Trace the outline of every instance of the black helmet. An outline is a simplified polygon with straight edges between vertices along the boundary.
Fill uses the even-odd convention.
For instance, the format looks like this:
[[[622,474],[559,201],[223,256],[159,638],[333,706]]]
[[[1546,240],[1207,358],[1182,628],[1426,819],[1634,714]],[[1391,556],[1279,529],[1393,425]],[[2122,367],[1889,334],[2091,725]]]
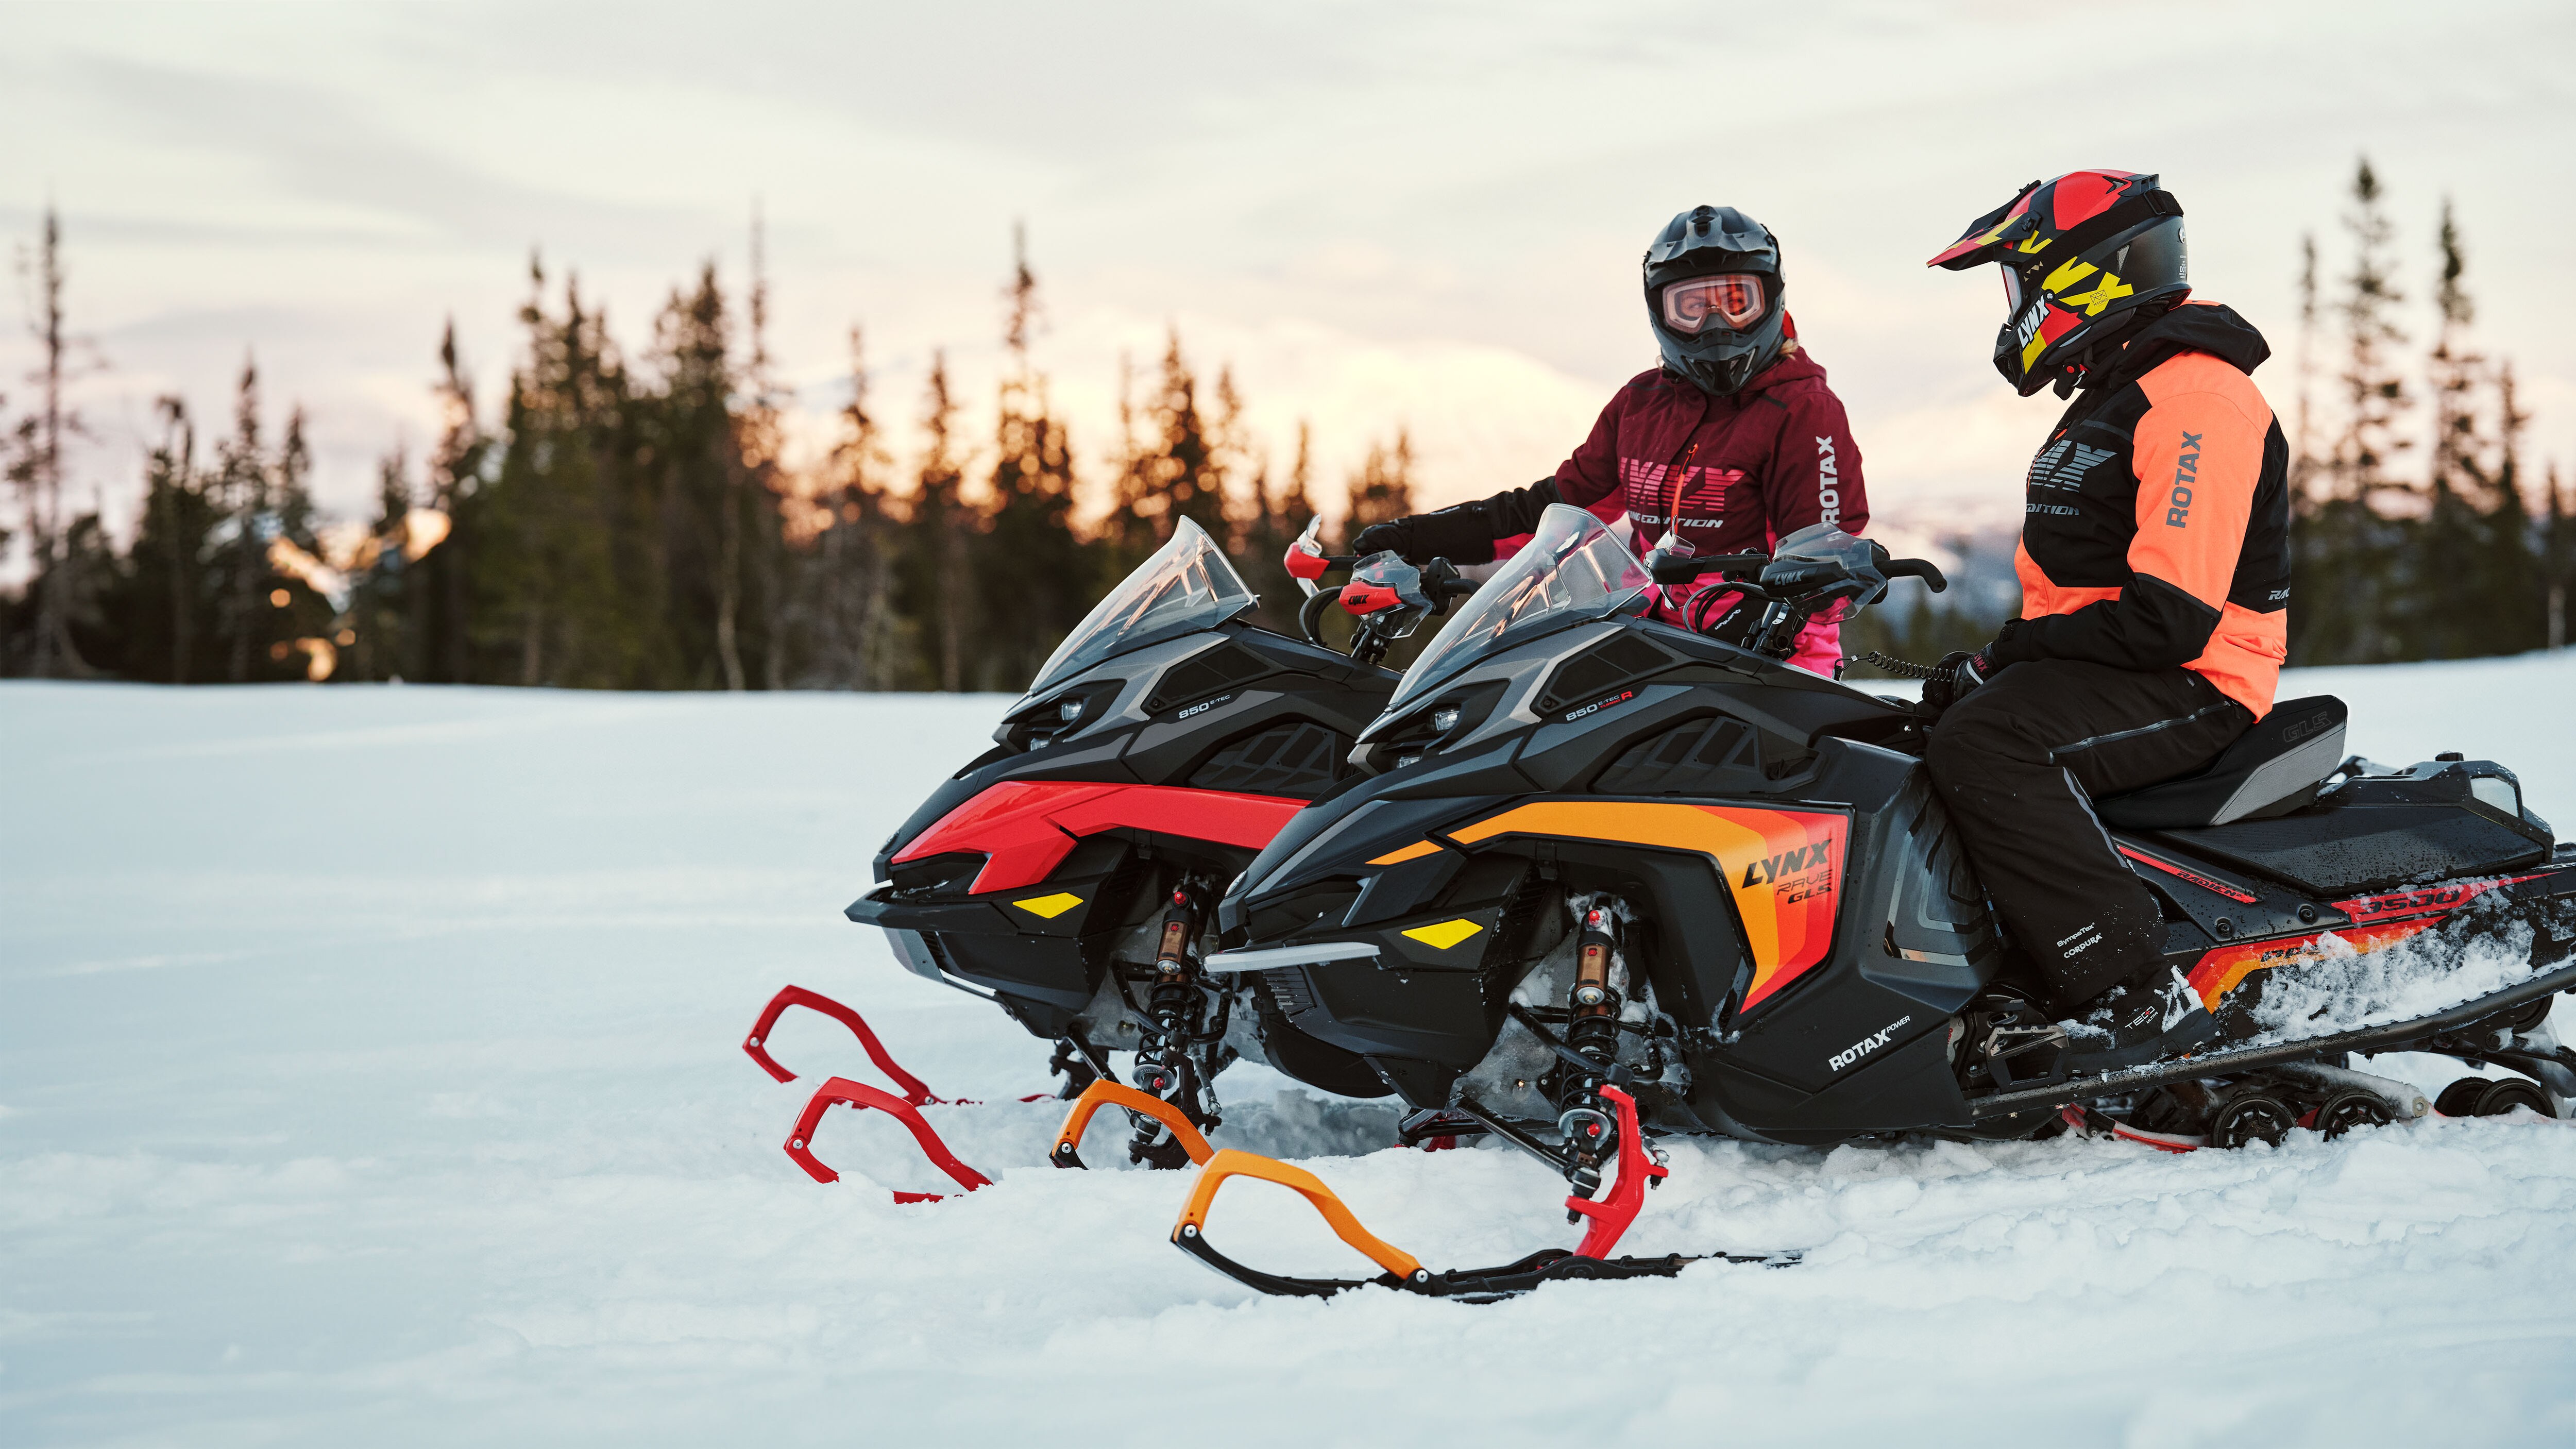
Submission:
[[[1778,244],[1769,230],[1736,210],[1703,205],[1676,216],[1660,233],[1643,258],[1644,294],[1664,368],[1712,395],[1734,394],[1778,356],[1784,340],[1784,318]]]
[[[1998,372],[2025,397],[2056,381],[2062,395],[2080,382],[2097,349],[2181,304],[2189,295],[2181,205],[2152,175],[2097,168],[2029,184],[2011,201],[1971,223],[1961,237],[1926,264],[1956,271],[1994,262],[2002,268],[2008,308],[1992,357]]]

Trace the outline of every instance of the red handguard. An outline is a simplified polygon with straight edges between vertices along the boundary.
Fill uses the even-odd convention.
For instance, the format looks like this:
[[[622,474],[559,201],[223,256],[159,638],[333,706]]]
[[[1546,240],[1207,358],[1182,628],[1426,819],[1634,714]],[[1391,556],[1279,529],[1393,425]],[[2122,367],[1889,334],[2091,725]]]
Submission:
[[[1340,604],[1345,611],[1356,616],[1363,616],[1394,607],[1399,603],[1398,592],[1391,586],[1352,582],[1344,586],[1340,595]]]
[[[1312,581],[1320,579],[1329,567],[1326,557],[1319,551],[1313,551],[1301,546],[1292,545],[1283,556],[1283,566],[1293,579]]]

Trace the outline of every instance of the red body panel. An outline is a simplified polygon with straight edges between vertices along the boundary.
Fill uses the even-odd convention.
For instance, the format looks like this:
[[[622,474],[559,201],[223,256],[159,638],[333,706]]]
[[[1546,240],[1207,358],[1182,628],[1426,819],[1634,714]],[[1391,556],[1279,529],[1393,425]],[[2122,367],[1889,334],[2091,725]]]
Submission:
[[[1306,801],[1176,787],[1069,782],[1010,781],[985,790],[939,820],[892,858],[895,864],[950,852],[980,852],[988,856],[971,889],[978,893],[1015,889],[1042,882],[1072,849],[1079,838],[1121,828],[1143,830],[1257,850],[1268,843]]]

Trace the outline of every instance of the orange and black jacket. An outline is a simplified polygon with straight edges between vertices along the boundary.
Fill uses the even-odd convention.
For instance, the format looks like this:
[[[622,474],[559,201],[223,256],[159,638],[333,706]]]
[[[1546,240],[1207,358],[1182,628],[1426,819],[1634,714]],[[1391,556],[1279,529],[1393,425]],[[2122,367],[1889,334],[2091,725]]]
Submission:
[[[2271,708],[2286,647],[2290,568],[2286,438],[2249,373],[2270,354],[2260,334],[2229,307],[2190,303],[2140,328],[2102,377],[2077,396],[2032,462],[2017,570],[2024,592],[2023,615],[1985,651],[1995,666],[2044,658],[2076,659],[2136,670],[2190,668],[2261,719]]]

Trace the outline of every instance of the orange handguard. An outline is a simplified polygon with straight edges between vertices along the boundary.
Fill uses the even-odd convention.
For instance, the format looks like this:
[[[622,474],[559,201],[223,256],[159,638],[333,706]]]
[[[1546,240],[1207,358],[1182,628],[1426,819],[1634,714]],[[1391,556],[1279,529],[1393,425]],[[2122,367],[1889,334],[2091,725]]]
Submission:
[[[1372,1235],[1329,1188],[1310,1172],[1290,1164],[1237,1149],[1225,1149],[1205,1162],[1173,1233],[1176,1244],[1188,1238],[1203,1243],[1207,1215],[1218,1188],[1231,1177],[1251,1177],[1286,1187],[1307,1199],[1341,1240],[1402,1281],[1425,1276],[1420,1260]]]
[[[1151,1117],[1168,1127],[1193,1164],[1207,1165],[1214,1153],[1204,1137],[1177,1106],[1104,1077],[1096,1079],[1077,1097],[1052,1150],[1051,1159],[1058,1168],[1083,1168],[1077,1148],[1094,1115],[1104,1106],[1115,1106]]]

